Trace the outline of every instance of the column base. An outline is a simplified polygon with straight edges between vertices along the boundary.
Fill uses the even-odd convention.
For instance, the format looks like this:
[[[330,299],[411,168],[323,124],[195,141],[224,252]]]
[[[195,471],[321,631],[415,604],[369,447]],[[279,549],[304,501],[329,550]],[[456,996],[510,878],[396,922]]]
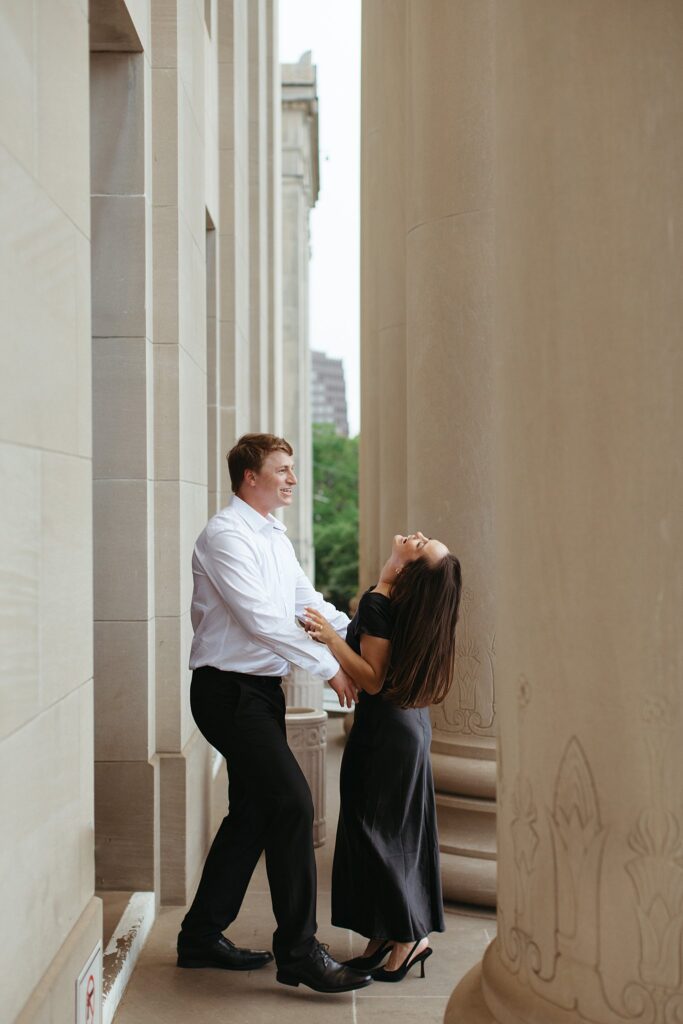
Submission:
[[[448,901],[471,904],[478,906],[496,908],[496,862],[448,853],[440,846],[440,854],[442,885],[444,898]]]
[[[443,890],[445,898],[454,901],[496,907],[496,813],[495,790],[495,740],[490,737],[451,735],[435,730],[432,747],[432,759],[436,796]]]
[[[481,961],[464,976],[454,990],[449,1000],[444,1017],[444,1024],[496,1024],[495,1019],[488,1008],[484,999],[482,987],[482,966]]]

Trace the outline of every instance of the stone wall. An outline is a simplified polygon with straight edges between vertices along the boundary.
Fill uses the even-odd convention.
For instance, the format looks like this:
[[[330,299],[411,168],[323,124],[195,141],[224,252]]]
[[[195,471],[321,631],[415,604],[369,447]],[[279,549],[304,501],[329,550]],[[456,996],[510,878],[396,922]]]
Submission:
[[[0,686],[0,799],[2,826],[0,908],[7,944],[0,997],[0,1019],[14,1020],[59,950],[69,971],[48,976],[39,997],[62,1009],[54,1019],[71,1020],[74,980],[101,935],[101,908],[93,896],[93,656],[91,398],[90,215],[88,99],[88,16],[86,0],[62,0],[51,4],[12,3],[0,7],[0,203],[0,305],[2,317],[0,429],[2,622]]]
[[[283,428],[282,392],[280,79],[276,0],[61,0],[50,4],[5,3],[0,6],[0,104],[2,349],[0,458],[2,483],[3,668],[0,676],[3,851],[2,915],[9,944],[0,1002],[2,1020],[72,1020],[75,979],[102,933],[100,895],[112,890],[154,891],[157,903],[185,903],[193,888],[211,835],[211,752],[195,728],[189,708],[191,549],[208,516],[231,495],[224,455],[241,431]]]

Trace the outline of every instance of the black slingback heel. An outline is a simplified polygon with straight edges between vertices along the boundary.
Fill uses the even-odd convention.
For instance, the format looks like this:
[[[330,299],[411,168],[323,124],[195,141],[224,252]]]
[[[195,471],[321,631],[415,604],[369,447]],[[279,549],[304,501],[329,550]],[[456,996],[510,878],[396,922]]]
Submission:
[[[344,962],[344,965],[352,969],[361,971],[364,973],[379,967],[382,962],[388,955],[393,947],[391,942],[385,942],[376,950],[367,956],[358,956]]]
[[[414,965],[419,963],[421,968],[421,978],[425,978],[425,962],[432,953],[434,951],[428,946],[417,955],[413,957],[414,953],[422,939],[418,939],[400,967],[394,970],[389,971],[382,967],[371,971],[373,980],[383,982],[398,982],[404,979],[409,971]]]

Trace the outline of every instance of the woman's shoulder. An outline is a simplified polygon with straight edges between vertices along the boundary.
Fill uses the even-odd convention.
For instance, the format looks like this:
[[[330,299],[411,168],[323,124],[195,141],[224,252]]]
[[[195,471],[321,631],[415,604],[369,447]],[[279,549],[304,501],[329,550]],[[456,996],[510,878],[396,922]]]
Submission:
[[[370,587],[362,596],[359,602],[358,611],[361,618],[370,613],[376,612],[386,618],[390,618],[392,613],[392,601],[384,594],[376,591]]]
[[[383,593],[375,589],[376,584],[367,589],[361,597],[359,604],[363,603],[370,604],[391,605],[391,599]]]
[[[361,596],[358,608],[358,614],[361,631],[382,637],[390,636],[393,616],[392,602],[386,595],[375,591],[371,588]]]

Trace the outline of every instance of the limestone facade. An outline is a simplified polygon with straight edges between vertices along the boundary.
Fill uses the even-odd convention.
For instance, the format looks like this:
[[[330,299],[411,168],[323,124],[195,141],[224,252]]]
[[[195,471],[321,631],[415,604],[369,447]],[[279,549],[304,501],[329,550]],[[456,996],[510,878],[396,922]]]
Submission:
[[[0,675],[3,848],[2,914],[9,943],[0,1001],[1,1020],[73,1020],[74,982],[102,933],[101,895],[112,889],[153,893],[157,904],[184,904],[192,892],[210,837],[215,772],[211,752],[193,725],[188,698],[192,543],[207,519],[231,495],[224,454],[243,430],[284,430],[283,380],[281,91],[276,0],[67,0],[37,4],[0,2],[0,95],[2,382],[0,449],[2,488],[3,667]]]
[[[458,673],[451,697],[435,721],[436,786],[446,761],[442,731],[452,751],[473,731],[465,761],[448,754],[457,799],[466,784],[490,799],[490,725],[497,724],[497,936],[482,961],[454,991],[445,1019],[476,1024],[609,1024],[636,1020],[659,1024],[683,1019],[683,748],[680,742],[682,687],[681,490],[681,220],[683,12],[677,1],[542,3],[528,0],[367,0],[364,11],[362,462],[365,582],[373,578],[391,526],[381,518],[382,498],[396,483],[380,455],[382,430],[394,414],[380,398],[386,381],[402,397],[398,460],[405,435],[404,522],[443,537],[462,558],[465,586]],[[407,375],[403,393],[381,342],[387,338]],[[388,317],[381,305],[380,273],[397,284]],[[446,835],[471,835],[462,819]]]

